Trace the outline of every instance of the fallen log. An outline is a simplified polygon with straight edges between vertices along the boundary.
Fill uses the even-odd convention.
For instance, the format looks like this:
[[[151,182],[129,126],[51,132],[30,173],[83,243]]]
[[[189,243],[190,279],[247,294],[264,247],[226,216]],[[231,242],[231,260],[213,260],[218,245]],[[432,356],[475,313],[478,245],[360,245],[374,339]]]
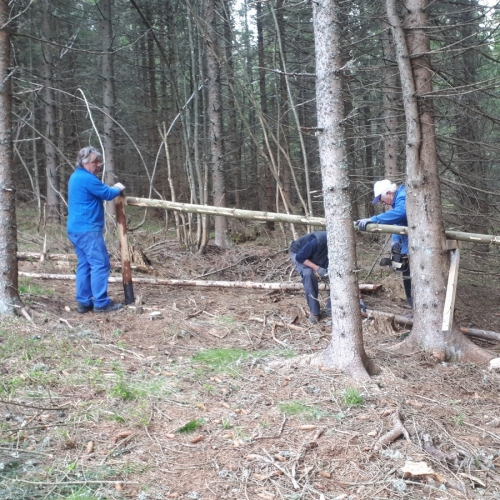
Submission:
[[[367,309],[366,313],[363,312],[361,313],[362,317],[369,318],[373,317],[375,313],[376,315],[383,316],[392,317],[395,323],[405,326],[413,326],[413,318],[408,317],[403,315],[395,315],[395,314]]]
[[[303,290],[302,283],[285,282],[277,283],[269,283],[242,281],[215,281],[193,280],[168,279],[156,278],[143,278],[137,277],[132,280],[137,283],[156,285],[185,286],[206,287],[233,288],[244,288],[274,290]],[[19,276],[41,279],[54,280],[75,280],[75,275],[71,274],[56,274],[38,273],[18,272]],[[374,291],[380,289],[382,285],[378,284],[359,284],[360,291]],[[122,278],[116,277],[109,277],[109,282],[112,283],[122,282]],[[319,285],[320,290],[329,290],[329,285],[323,283]]]
[[[42,262],[42,255],[47,260],[53,261],[57,265],[76,263],[77,259],[76,255],[72,254],[44,254],[33,252],[18,252],[17,257],[18,261],[23,261]],[[135,264],[131,264],[131,269],[143,272],[150,272],[153,268],[150,266]],[[121,262],[112,261],[110,264],[112,268],[118,270],[122,268]]]
[[[474,337],[478,338],[500,342],[500,333],[489,331],[477,329],[461,327],[460,330],[463,334]]]
[[[57,254],[33,252],[17,252],[17,259],[20,261],[34,260],[39,261],[43,258],[46,260],[67,261],[76,261],[77,259],[76,254]]]

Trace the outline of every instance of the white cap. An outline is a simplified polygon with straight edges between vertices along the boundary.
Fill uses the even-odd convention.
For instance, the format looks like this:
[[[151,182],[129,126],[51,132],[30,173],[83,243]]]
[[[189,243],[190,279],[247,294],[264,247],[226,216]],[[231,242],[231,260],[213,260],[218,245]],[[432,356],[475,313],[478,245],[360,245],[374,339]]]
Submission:
[[[394,192],[398,189],[396,185],[389,180],[386,179],[375,182],[374,187],[374,193],[375,197],[372,202],[373,205],[379,202],[381,198],[381,195],[383,195],[390,191],[390,192]]]

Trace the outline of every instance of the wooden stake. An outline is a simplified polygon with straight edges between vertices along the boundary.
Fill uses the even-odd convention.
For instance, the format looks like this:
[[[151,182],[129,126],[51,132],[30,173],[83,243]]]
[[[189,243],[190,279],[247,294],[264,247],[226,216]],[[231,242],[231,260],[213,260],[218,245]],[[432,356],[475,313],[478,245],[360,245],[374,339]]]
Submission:
[[[120,246],[122,267],[122,277],[125,299],[124,301],[126,305],[135,303],[132,279],[127,233],[126,221],[124,208],[125,198],[121,196],[115,198],[115,208]]]
[[[458,241],[450,241],[448,248],[452,248],[449,250],[450,258],[450,265],[448,281],[443,315],[442,332],[450,332],[453,324],[453,318],[454,308],[458,278],[458,273],[460,257],[460,245]]]

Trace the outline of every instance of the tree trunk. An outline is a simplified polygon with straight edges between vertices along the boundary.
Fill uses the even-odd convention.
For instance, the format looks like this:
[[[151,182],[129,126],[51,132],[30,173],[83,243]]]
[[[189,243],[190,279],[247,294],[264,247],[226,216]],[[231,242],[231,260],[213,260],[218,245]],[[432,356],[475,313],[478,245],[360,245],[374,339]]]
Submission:
[[[220,80],[221,76],[219,38],[217,31],[216,12],[216,4],[218,0],[207,0],[205,20],[207,24],[206,56],[207,60],[208,84],[208,108],[209,130],[211,157],[213,198],[215,207],[226,207],[226,196],[223,155],[222,114],[222,106]],[[228,248],[232,245],[228,232],[227,221],[224,217],[215,216],[215,245],[224,248]]]
[[[262,1],[256,1],[256,13],[257,35],[258,48],[259,76],[260,110],[266,121],[267,119],[268,112],[267,105],[266,75],[265,66],[264,37],[262,17]],[[264,164],[264,205],[266,211],[272,211],[273,207],[274,193],[275,189],[273,183],[273,177],[270,169],[267,164]],[[274,230],[274,222],[268,221],[265,226],[270,230]],[[262,148],[265,149],[265,143]]]
[[[312,364],[322,365],[343,370],[357,378],[367,378],[371,364],[364,349],[358,296],[359,292],[355,270],[357,266],[356,262],[354,228],[352,222],[348,169],[345,147],[344,131],[342,127],[344,116],[341,73],[342,62],[339,32],[339,9],[335,0],[324,0],[313,3],[313,18],[316,53],[316,95],[319,135],[319,148],[328,239],[329,272],[331,287],[330,293],[332,309],[332,338],[326,349],[311,360]]]
[[[112,51],[113,38],[112,25],[112,16],[113,0],[100,0],[99,7],[102,17],[101,24],[102,70],[103,92],[103,127],[104,139],[103,143],[104,147],[104,182],[110,186],[115,183],[115,159],[114,155],[115,145],[114,123],[113,122],[115,106],[114,73],[114,59]],[[115,216],[115,201],[106,202],[106,212],[111,216]]]
[[[398,93],[399,95],[395,49],[390,36],[390,31],[384,31],[382,34],[382,43],[384,56],[383,79],[382,86],[383,98],[383,111],[384,119],[383,123],[384,145],[384,177],[395,182],[399,179],[400,171],[398,166],[399,150],[399,135],[400,117]],[[388,27],[385,23],[383,27]]]
[[[12,112],[11,75],[12,71],[10,53],[11,48],[9,14],[10,10],[8,0],[0,0],[0,159],[2,167],[0,171],[0,208],[2,212],[0,219],[0,314],[12,315],[22,304],[18,294],[17,234],[17,230],[15,206],[15,192],[13,178]]]
[[[56,117],[53,86],[53,57],[52,53],[53,49],[50,44],[42,44],[43,56],[43,73],[45,128],[45,138],[44,143],[46,167],[46,217],[48,222],[60,222],[59,201],[59,180],[57,168],[57,156],[55,144],[56,138]],[[43,0],[43,10],[42,29],[43,37],[47,40],[51,40],[54,34],[53,25],[51,17],[51,7],[50,0]]]
[[[432,93],[432,73],[429,57],[430,43],[424,27],[428,25],[427,0],[406,0],[404,5],[407,16],[405,23],[408,34],[406,39],[396,8],[396,0],[387,0],[386,5],[395,43],[403,93],[406,120],[407,200],[408,226],[410,245],[410,258],[414,305],[414,326],[411,334],[406,341],[399,345],[398,349],[413,352],[416,346],[440,359],[466,359],[485,362],[490,356],[461,335],[456,328],[447,332],[441,331],[449,265],[443,224],[438,173],[433,109],[431,100],[420,97]],[[411,53],[416,55],[410,60]]]

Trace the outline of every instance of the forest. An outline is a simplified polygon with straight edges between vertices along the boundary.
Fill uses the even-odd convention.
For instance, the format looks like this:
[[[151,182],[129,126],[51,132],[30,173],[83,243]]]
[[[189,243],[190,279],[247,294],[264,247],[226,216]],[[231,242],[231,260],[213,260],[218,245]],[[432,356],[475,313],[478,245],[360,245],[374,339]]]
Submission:
[[[499,357],[500,191],[500,4],[493,0],[11,0],[0,0],[0,242],[0,409],[0,499],[105,499],[222,498],[251,499],[500,498],[499,374],[490,362]],[[68,185],[79,149],[91,145],[103,152],[102,182],[125,184],[126,216],[136,302],[106,317],[75,313],[74,282],[53,277],[74,274],[74,251],[66,235]],[[372,203],[374,182],[385,178],[406,187],[414,308],[405,305],[400,276],[377,265],[388,250],[388,236],[373,225],[362,234],[353,223],[384,210]],[[330,292],[321,292],[321,302],[331,297],[332,319],[310,326],[302,290],[288,256],[289,243],[303,234],[327,227]],[[254,221],[166,208],[166,202],[294,216],[315,222]],[[110,295],[121,297],[117,205],[107,202],[105,236],[113,266]],[[378,283],[374,293],[363,294],[369,313],[359,314],[360,284]],[[250,283],[284,286],[270,291],[250,288]],[[206,286],[159,285],[176,279]],[[216,288],[215,279],[244,289]],[[487,334],[479,339],[464,333],[472,329]],[[147,209],[136,200],[157,200]]]

